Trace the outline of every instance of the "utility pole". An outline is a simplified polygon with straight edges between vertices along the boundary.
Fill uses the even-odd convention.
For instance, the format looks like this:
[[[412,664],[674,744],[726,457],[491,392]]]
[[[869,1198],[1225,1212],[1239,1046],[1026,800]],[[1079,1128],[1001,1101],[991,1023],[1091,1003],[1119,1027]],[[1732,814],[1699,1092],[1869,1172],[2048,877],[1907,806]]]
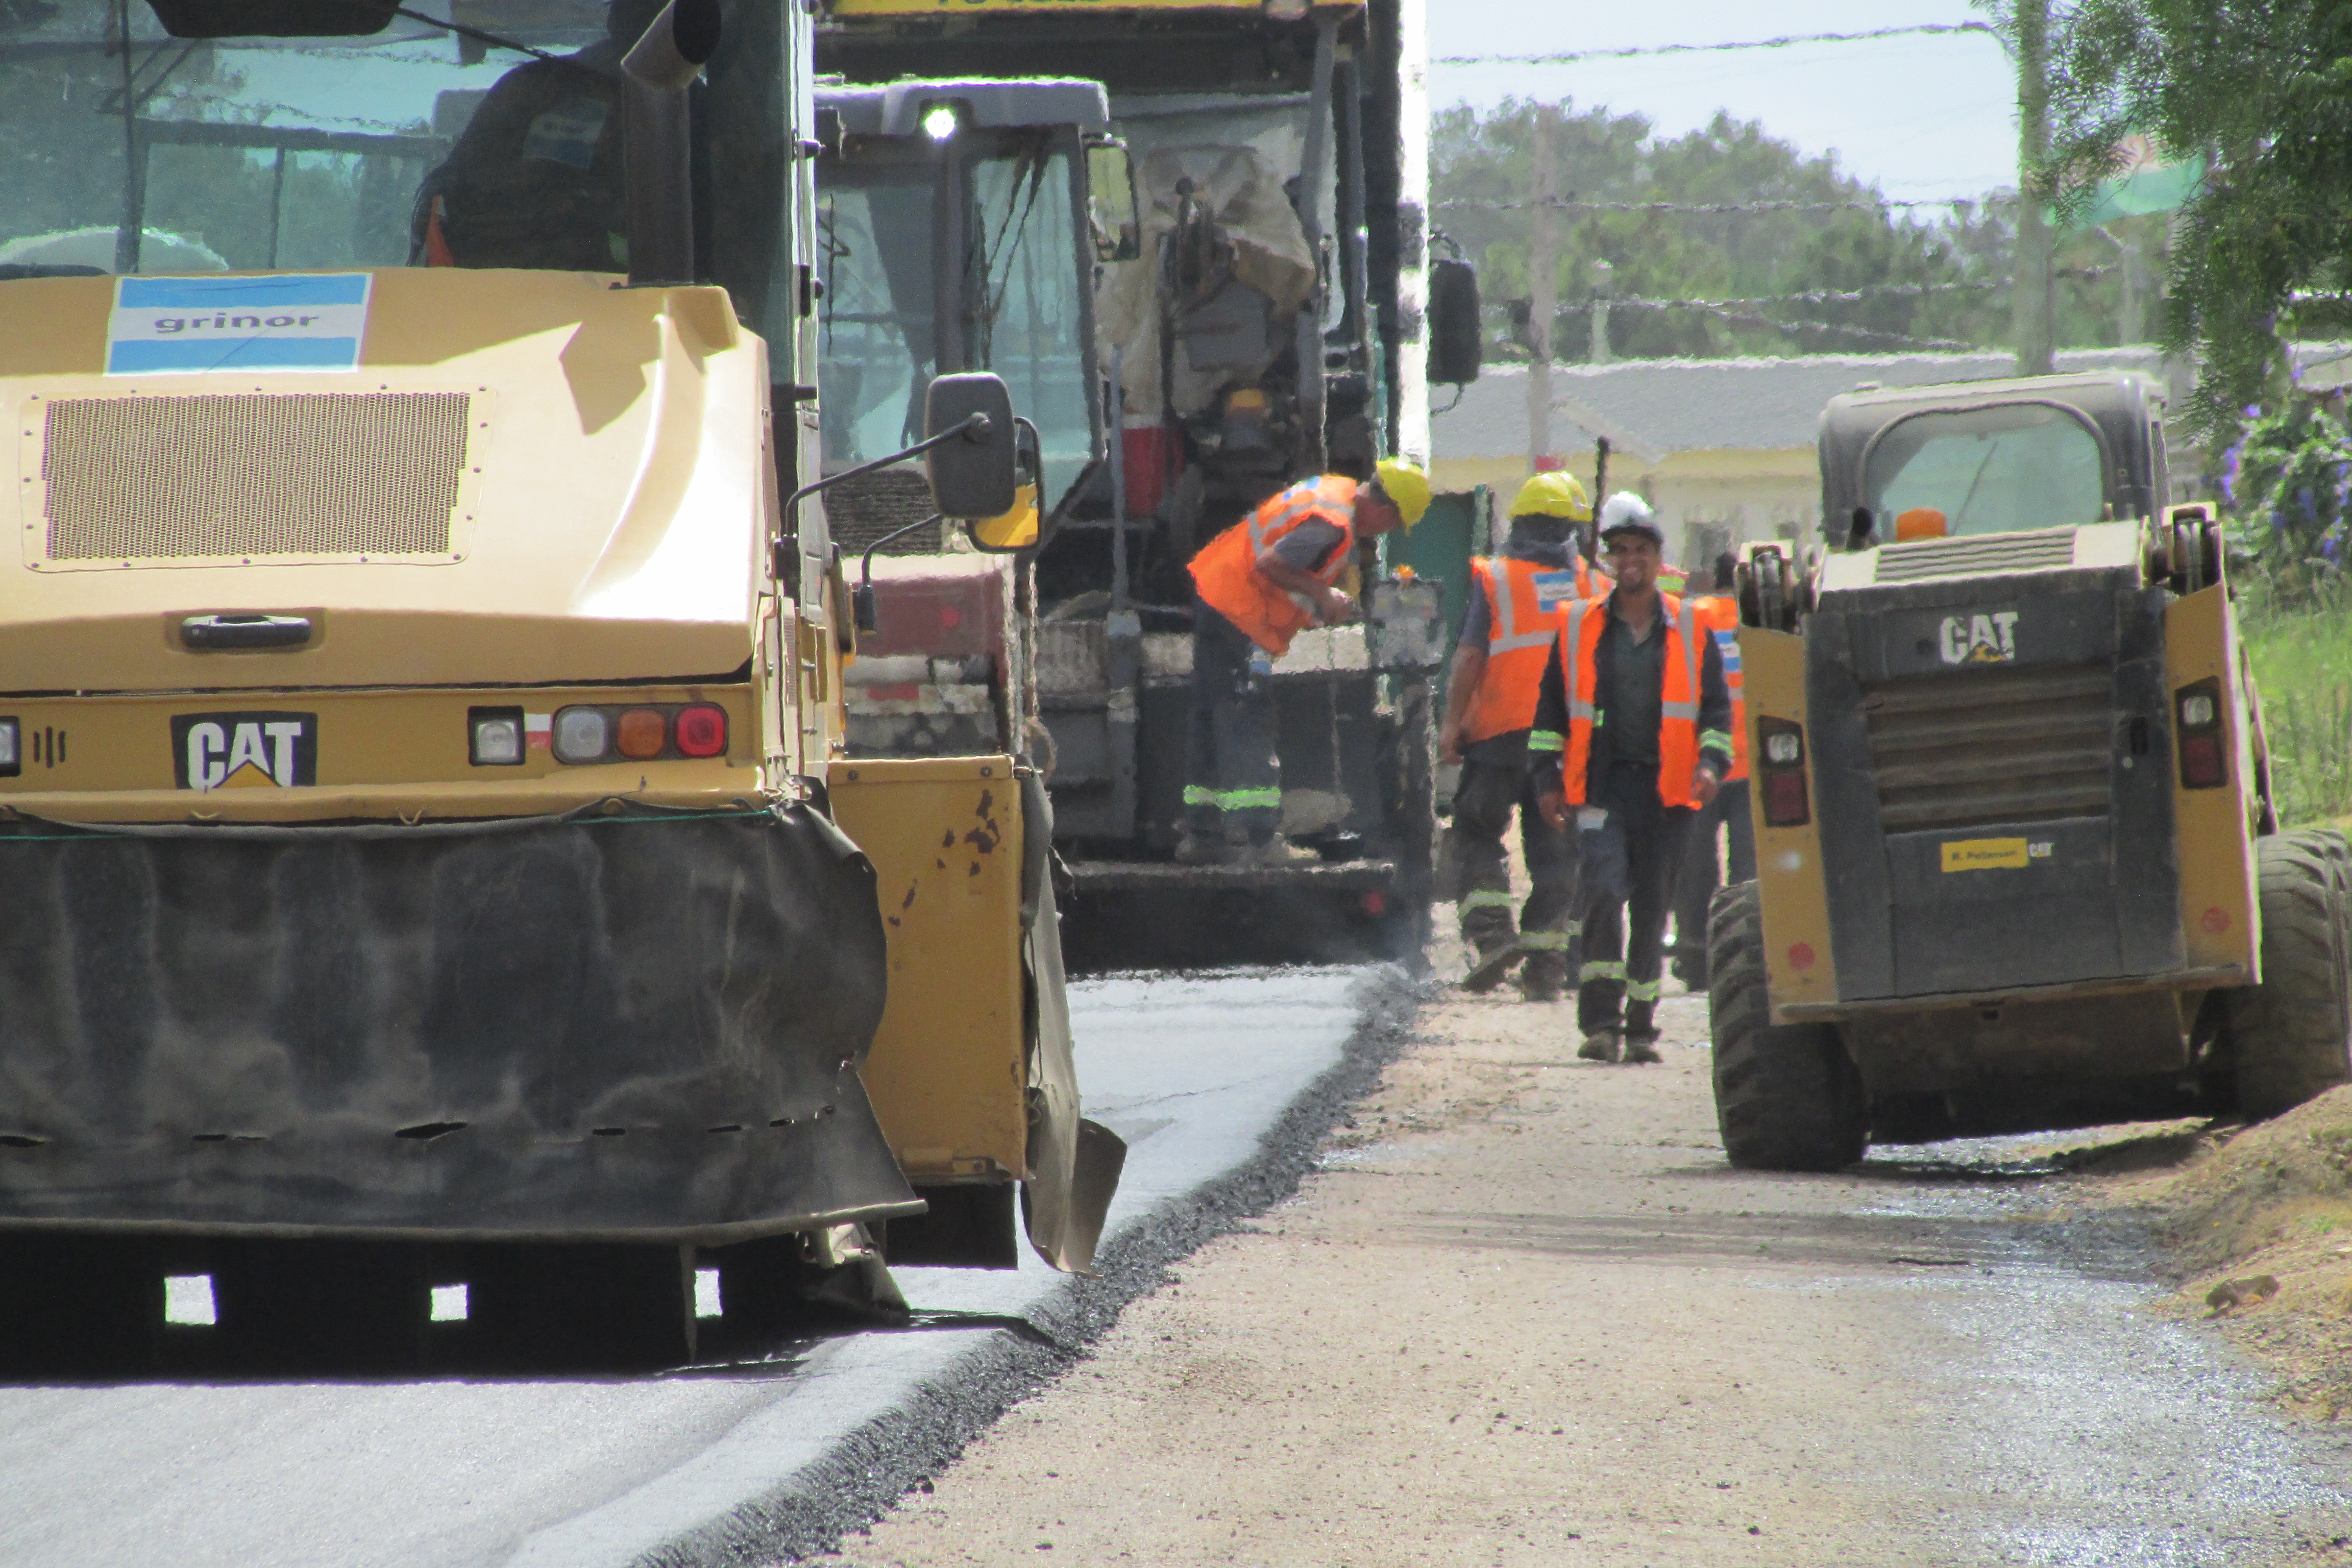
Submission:
[[[1558,106],[1542,103],[1536,110],[1532,192],[1534,223],[1529,264],[1530,275],[1529,346],[1532,354],[1527,387],[1529,473],[1543,471],[1549,466],[1551,394],[1552,331],[1557,310],[1557,192],[1553,157]]]
[[[2147,341],[2145,327],[2145,298],[2146,270],[2142,248],[2137,239],[2120,239],[2119,273],[2120,279],[2119,342],[2126,347]]]
[[[2020,190],[2012,305],[2017,372],[2021,376],[2050,374],[2053,369],[2053,240],[2042,203],[2031,195],[2027,183],[2046,159],[2050,136],[2046,65],[2048,0],[2014,0],[2015,38],[2019,71],[2018,101],[2020,127],[2019,185]]]
[[[1612,356],[1609,337],[1609,304],[1612,285],[1613,267],[1604,258],[1595,258],[1591,265],[1591,305],[1590,362],[1597,365],[1612,363]]]

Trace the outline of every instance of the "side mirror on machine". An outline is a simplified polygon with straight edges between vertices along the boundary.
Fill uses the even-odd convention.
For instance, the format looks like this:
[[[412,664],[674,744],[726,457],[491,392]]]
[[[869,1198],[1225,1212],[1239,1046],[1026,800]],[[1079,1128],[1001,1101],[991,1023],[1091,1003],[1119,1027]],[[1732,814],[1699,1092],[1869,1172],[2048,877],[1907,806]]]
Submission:
[[[1137,259],[1141,254],[1140,225],[1132,160],[1127,146],[1115,139],[1089,139],[1086,144],[1087,206],[1092,240],[1097,260],[1106,263]]]
[[[1429,344],[1426,378],[1431,384],[1465,384],[1478,378],[1483,361],[1483,328],[1476,275],[1471,265],[1459,260],[1441,259],[1433,261],[1429,273]]]
[[[1016,427],[1009,392],[1000,376],[985,372],[940,375],[931,382],[926,396],[926,439],[933,444],[925,455],[927,479],[933,503],[942,516],[961,521],[996,519],[1013,510],[1017,500]]]

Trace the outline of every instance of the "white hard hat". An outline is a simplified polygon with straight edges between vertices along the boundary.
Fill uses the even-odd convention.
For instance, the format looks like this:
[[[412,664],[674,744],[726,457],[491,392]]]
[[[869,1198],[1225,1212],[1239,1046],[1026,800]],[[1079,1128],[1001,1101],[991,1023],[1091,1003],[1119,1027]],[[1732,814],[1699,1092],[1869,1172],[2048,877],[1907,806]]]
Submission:
[[[1599,513],[1597,532],[1604,542],[1612,532],[1622,531],[1636,531],[1653,539],[1663,549],[1664,542],[1664,532],[1654,521],[1653,509],[1641,496],[1622,490],[1608,497]]]

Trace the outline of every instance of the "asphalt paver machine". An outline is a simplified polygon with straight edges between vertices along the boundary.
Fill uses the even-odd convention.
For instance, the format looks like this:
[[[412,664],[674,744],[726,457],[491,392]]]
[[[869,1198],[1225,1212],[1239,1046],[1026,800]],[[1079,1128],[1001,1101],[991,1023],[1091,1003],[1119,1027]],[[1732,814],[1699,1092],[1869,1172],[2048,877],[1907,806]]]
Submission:
[[[1366,477],[1384,452],[1427,452],[1426,374],[1431,340],[1466,341],[1475,375],[1475,303],[1466,268],[1427,258],[1425,118],[1417,21],[1392,5],[982,0],[944,10],[928,0],[828,0],[818,27],[820,63],[856,91],[938,103],[940,128],[989,150],[1011,124],[1014,86],[958,92],[958,75],[1018,77],[1039,68],[1102,86],[1106,118],[1074,124],[1071,156],[1000,229],[1008,236],[1087,174],[1087,219],[1055,230],[1067,277],[1005,270],[1014,286],[963,281],[965,354],[992,331],[999,358],[1026,340],[1005,326],[1066,295],[1054,320],[1084,331],[1058,338],[1056,427],[1041,418],[1048,475],[1030,582],[1039,617],[1026,679],[1025,744],[1046,775],[1074,889],[1074,934],[1097,956],[1139,963],[1419,951],[1426,922],[1434,835],[1432,673],[1444,653],[1438,590],[1367,548],[1352,579],[1365,615],[1358,624],[1307,632],[1273,668],[1286,832],[1321,858],[1297,867],[1191,867],[1171,862],[1182,815],[1192,602],[1186,566],[1197,548],[1286,484],[1329,470]],[[917,746],[982,698],[909,689],[916,677],[950,678],[966,647],[915,613],[872,647],[896,662],[868,666],[881,745]],[[959,255],[1010,256],[1012,244],[975,233]],[[1034,81],[1017,89],[1040,105],[1071,82]],[[961,194],[935,211],[978,215],[981,204]],[[929,316],[894,339],[920,351]],[[861,310],[829,291],[845,328]]]
[[[2281,830],[2273,809],[2260,704],[2240,639],[2217,522],[2209,506],[2169,506],[2160,394],[2147,377],[2103,373],[1847,394],[1832,401],[1820,422],[1823,509],[1836,547],[1808,574],[1781,544],[1749,545],[1738,577],[1759,875],[1717,895],[1709,928],[1715,1092],[1726,1149],[1735,1165],[1772,1169],[1830,1169],[1858,1158],[1867,1144],[2074,1127],[2149,1117],[2282,1111],[2347,1079],[2347,852],[2338,833]]]

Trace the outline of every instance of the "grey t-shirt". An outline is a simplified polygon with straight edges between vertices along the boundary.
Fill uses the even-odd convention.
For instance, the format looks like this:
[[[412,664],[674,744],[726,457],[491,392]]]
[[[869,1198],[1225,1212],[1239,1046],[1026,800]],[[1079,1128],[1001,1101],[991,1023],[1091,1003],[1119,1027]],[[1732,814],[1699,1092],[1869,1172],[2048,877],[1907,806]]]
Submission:
[[[1314,573],[1323,566],[1333,551],[1347,540],[1345,530],[1310,517],[1300,522],[1272,546],[1273,553],[1286,564],[1303,572]]]

